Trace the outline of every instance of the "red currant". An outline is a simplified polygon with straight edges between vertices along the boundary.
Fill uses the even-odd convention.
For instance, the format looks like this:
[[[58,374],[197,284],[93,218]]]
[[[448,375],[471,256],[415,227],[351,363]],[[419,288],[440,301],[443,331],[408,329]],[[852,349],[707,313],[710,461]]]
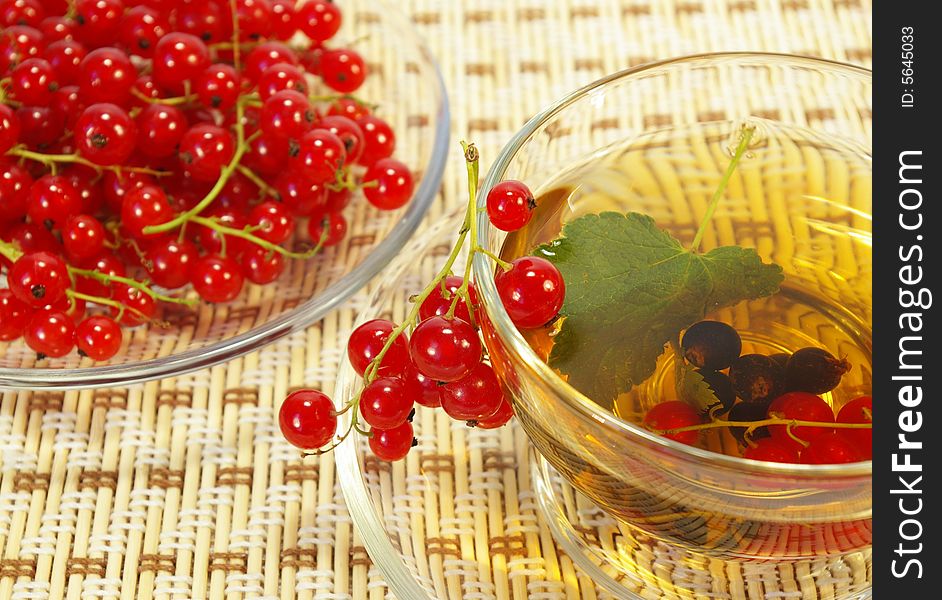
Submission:
[[[160,158],[172,155],[175,151],[183,135],[187,129],[187,121],[182,110],[176,107],[162,104],[148,104],[137,117],[137,148],[146,156],[153,158]]]
[[[156,186],[157,182],[152,176],[135,172],[123,173],[119,175],[110,170],[105,172],[102,178],[102,190],[104,198],[109,209],[116,214],[121,214],[124,199],[129,192],[147,186]]]
[[[46,175],[33,182],[30,191],[30,202],[28,214],[33,223],[43,224],[49,227],[63,223],[70,217],[80,213],[82,209],[81,197],[78,192],[65,177],[56,175]]]
[[[0,29],[0,73],[7,73],[12,66],[31,57],[41,57],[45,47],[45,41],[41,32],[32,27],[19,25]]]
[[[178,240],[172,236],[157,242],[147,250],[148,275],[155,285],[169,289],[175,289],[185,286],[190,280],[190,270],[199,257],[198,249],[195,244],[187,240]]]
[[[0,103],[0,154],[4,154],[18,142],[20,131],[20,123],[14,111],[6,104]]]
[[[350,49],[337,49],[324,52],[320,60],[320,74],[325,84],[332,89],[340,93],[351,93],[355,91],[361,86],[367,75],[367,67],[361,56],[356,52]]]
[[[64,132],[64,118],[49,107],[34,107],[21,107],[16,110],[16,117],[20,124],[20,142],[24,143],[31,149],[45,149],[58,140]]]
[[[295,446],[304,450],[314,450],[327,444],[336,433],[337,423],[336,413],[329,397],[317,390],[299,390],[287,395],[279,410],[279,424],[282,432],[288,442]]]
[[[348,340],[347,353],[351,364],[358,375],[363,376],[368,366],[379,354],[386,343],[395,327],[392,322],[381,319],[375,319],[362,324],[353,331]],[[383,357],[382,362],[377,370],[377,376],[395,376],[403,374],[411,364],[408,336],[403,332],[394,341]]]
[[[565,283],[558,269],[550,262],[540,257],[526,256],[515,259],[510,270],[499,269],[495,277],[495,282],[500,299],[509,316],[517,327],[525,329],[543,326],[556,317],[563,304],[565,293]]]
[[[78,193],[81,199],[81,213],[92,215],[97,214],[101,209],[104,201],[101,187],[95,170],[85,165],[80,164],[76,164],[62,171],[62,175],[71,183]]]
[[[271,0],[272,17],[270,25],[270,34],[272,38],[283,41],[290,39],[296,33],[298,26],[296,20],[295,0]]]
[[[415,366],[410,364],[401,377],[406,383],[415,392],[415,402],[423,406],[434,408],[441,406],[441,392],[442,384],[422,374]]]
[[[415,365],[425,375],[437,381],[451,382],[465,378],[481,360],[482,346],[476,330],[468,323],[459,319],[448,319],[444,317],[436,316],[423,321],[415,328],[410,343],[410,351]]]
[[[106,361],[116,355],[120,349],[122,342],[122,333],[119,324],[112,318],[105,316],[92,316],[85,319],[78,324],[75,331],[76,344],[80,353],[96,361]]]
[[[326,183],[335,181],[337,171],[343,166],[346,159],[346,153],[343,140],[335,134],[325,129],[314,129],[304,134],[300,139],[297,146],[297,152],[291,155],[291,163],[295,170],[303,171],[305,175],[320,183]]]
[[[328,108],[327,114],[330,115],[344,116],[358,123],[363,118],[370,114],[368,106],[362,102],[353,98],[343,97],[334,101]],[[361,123],[361,128],[364,126]]]
[[[532,194],[527,186],[520,181],[508,180],[499,183],[492,188],[487,195],[486,204],[489,220],[498,229],[505,231],[515,231],[522,228],[530,221],[533,209],[536,208],[536,203]]]
[[[412,391],[402,379],[395,377],[380,377],[367,385],[361,392],[359,403],[359,410],[364,420],[372,427],[378,429],[392,429],[406,422],[413,409],[413,402]]]
[[[277,42],[265,42],[255,47],[246,57],[244,71],[245,76],[249,81],[253,83],[257,82],[262,73],[273,65],[280,63],[286,63],[294,65],[298,65],[298,59],[296,53],[283,43]]]
[[[153,57],[152,74],[156,82],[162,87],[174,93],[183,93],[186,81],[195,82],[210,63],[209,51],[204,42],[191,34],[176,32],[171,32],[164,36],[157,42]]]
[[[643,420],[644,426],[652,430],[661,431],[677,429],[697,425],[701,422],[698,412],[684,401],[668,401],[656,405],[647,412]],[[685,431],[680,432],[661,434],[667,438],[684,444],[691,445],[695,444],[699,437],[699,431]]]
[[[830,432],[811,439],[808,446],[801,451],[800,460],[802,464],[836,464],[858,462],[866,459],[857,446],[843,436]]]
[[[861,396],[850,401],[841,408],[837,415],[836,422],[841,423],[873,423],[872,414],[872,396]],[[847,439],[856,445],[866,459],[872,458],[872,429],[863,428],[859,429],[843,428],[837,431]]]
[[[419,310],[419,320],[423,321],[433,316],[444,316],[450,308],[456,291],[463,285],[463,277],[452,275],[446,277],[443,282],[444,288],[448,293],[447,300],[442,293],[442,285],[436,286],[421,304]],[[471,323],[470,314],[467,305],[463,299],[459,299],[456,304],[454,316],[464,321]],[[468,291],[473,307],[478,303],[473,285],[469,285]]]
[[[59,254],[63,251],[60,243],[52,233],[42,225],[34,223],[22,223],[13,227],[8,234],[9,240],[19,248],[26,254],[34,252],[47,252],[53,254]]]
[[[204,71],[195,82],[195,91],[200,101],[204,106],[224,111],[234,106],[238,98],[240,90],[240,82],[238,74],[232,66],[224,64],[212,64]]]
[[[23,25],[37,27],[44,18],[45,12],[42,4],[35,0],[3,0],[0,4],[0,25],[4,26]]]
[[[391,462],[404,458],[412,447],[417,444],[411,422],[406,422],[396,428],[385,430],[373,429],[369,441],[370,448],[374,455],[382,460]]]
[[[126,54],[117,48],[105,47],[91,51],[82,59],[80,66],[79,85],[83,101],[89,104],[103,102],[107,102],[122,105],[126,104],[130,97],[131,91],[137,77],[137,72]]]
[[[81,264],[82,268],[113,277],[117,276],[122,277],[126,275],[126,271],[123,262],[113,254],[105,253],[95,258]],[[93,296],[108,297],[112,295],[112,288],[111,284],[88,277],[76,277],[76,287],[77,291]]]
[[[288,158],[288,142],[285,140],[272,138],[263,134],[251,141],[249,149],[243,157],[243,164],[256,173],[268,177],[275,176],[283,170]]]
[[[501,427],[510,421],[510,419],[515,415],[511,404],[507,397],[506,391],[504,395],[500,406],[494,414],[484,419],[477,421],[476,427],[483,429],[495,429]]]
[[[106,103],[97,103],[87,107],[78,120],[75,127],[75,138],[78,150],[83,157],[96,164],[103,165],[116,165],[124,163],[130,156],[136,146],[136,132],[134,123],[125,110],[114,104]]]
[[[239,27],[239,38],[244,41],[251,40],[258,40],[267,35],[270,30],[271,22],[271,7],[268,0],[236,0],[235,4]]]
[[[176,11],[176,27],[179,32],[192,35],[207,43],[224,42],[225,32],[223,9],[228,14],[229,8],[227,3],[225,9],[215,2],[185,2]]]
[[[8,342],[19,338],[23,333],[32,315],[33,311],[30,305],[16,297],[10,289],[0,289],[0,342]]]
[[[251,209],[248,218],[249,225],[256,227],[254,235],[275,244],[280,244],[286,241],[292,234],[294,230],[294,218],[282,203],[269,200],[257,205]]]
[[[123,314],[118,308],[111,307],[112,316],[117,318],[119,313],[122,315],[117,319],[122,325],[133,327],[150,321],[156,313],[156,301],[151,295],[136,287],[127,285],[123,283],[114,283],[113,288],[112,299],[124,306]]]
[[[781,442],[772,438],[762,438],[755,442],[755,445],[747,447],[743,453],[743,457],[748,459],[771,462],[788,463],[799,463],[799,453],[795,445]]]
[[[230,133],[219,127],[204,123],[200,123],[192,127],[183,134],[179,146],[179,153],[180,161],[188,174],[198,181],[215,182],[219,177],[222,170],[232,159],[235,152],[235,144]]]
[[[158,40],[168,33],[170,29],[169,24],[161,13],[148,6],[140,5],[133,7],[125,13],[120,23],[118,39],[130,54],[148,58],[152,57]]]
[[[77,41],[65,39],[51,43],[44,51],[44,56],[52,68],[55,75],[55,79],[59,86],[71,85],[80,81],[81,75],[81,64],[87,54],[85,47]]]
[[[330,0],[312,0],[301,5],[297,10],[297,25],[305,35],[316,42],[323,42],[333,37],[340,28],[342,21],[341,10]]]
[[[223,234],[212,228],[200,225],[191,229],[196,232],[196,238],[201,248],[206,252],[213,254],[222,254],[224,247],[229,256],[239,256],[249,244],[246,240],[229,234]],[[227,228],[243,230],[248,226],[248,220],[243,212],[234,210],[218,209],[214,207],[205,215]]]
[[[29,207],[32,179],[26,169],[14,163],[4,164],[0,163],[0,222],[18,220],[25,216]],[[2,110],[0,110],[0,120],[2,120]],[[0,109],[5,105],[0,104]]]
[[[68,218],[62,230],[63,245],[70,259],[79,262],[89,259],[100,254],[103,250],[106,239],[106,234],[103,224],[97,219],[85,213]]]
[[[308,94],[308,86],[304,75],[300,67],[287,63],[276,63],[264,71],[259,78],[257,86],[260,98],[264,101],[276,93],[283,90],[293,90],[304,95]]]
[[[24,331],[24,338],[28,346],[41,357],[62,357],[69,353],[74,347],[75,324],[70,317],[61,311],[53,309],[42,309],[35,312],[30,318]]]
[[[283,273],[285,266],[284,257],[279,253],[256,245],[252,245],[241,254],[239,260],[242,273],[250,282],[261,285],[273,282]]]
[[[191,273],[193,287],[203,300],[214,303],[228,302],[236,298],[242,290],[244,278],[238,264],[232,258],[215,255],[209,255],[199,259],[194,263]]]
[[[130,236],[137,238],[142,238],[148,236],[143,232],[146,227],[159,225],[173,219],[173,212],[164,191],[159,186],[145,186],[129,193],[124,200],[121,213],[121,221]]]
[[[25,105],[45,105],[49,103],[53,92],[59,87],[56,74],[52,66],[47,60],[40,58],[31,58],[21,62],[13,68],[9,75],[9,88],[14,98]]]
[[[315,112],[307,97],[293,90],[283,90],[274,94],[264,102],[261,112],[261,130],[269,137],[276,140],[298,140],[311,128],[315,118]],[[293,154],[297,155],[297,149]]]
[[[124,3],[120,0],[76,0],[75,6],[77,26],[76,33],[84,43],[99,45],[108,44],[116,38],[121,17],[124,11]]]
[[[83,113],[86,107],[80,95],[80,89],[76,86],[69,86],[60,87],[53,95],[49,105],[52,112],[53,118],[56,122],[61,123],[70,130],[74,130],[79,118]]]
[[[392,156],[396,143],[394,131],[385,121],[375,116],[367,114],[356,120],[363,134],[363,149],[358,161],[362,165],[369,167],[378,161]]]
[[[824,400],[817,396],[806,392],[789,392],[774,401],[774,407],[770,404],[769,417],[828,423],[834,423],[834,414],[832,408]],[[792,435],[803,441],[809,441],[833,432],[833,428],[806,426],[795,426],[790,428]],[[785,441],[792,440],[788,430],[790,426],[784,425],[770,425],[769,429],[773,439]]]
[[[363,192],[367,200],[376,207],[383,210],[392,210],[402,207],[411,199],[414,186],[412,174],[408,167],[399,161],[391,158],[377,160],[367,171],[364,177]]]
[[[284,171],[274,182],[274,186],[282,203],[296,216],[310,216],[321,213],[324,208],[327,198],[327,188],[321,183],[315,181],[304,173],[297,171]]]
[[[500,408],[504,398],[500,384],[490,365],[481,362],[474,366],[468,375],[459,380],[444,384],[441,391],[441,407],[451,418],[462,421],[477,422],[493,416]]]

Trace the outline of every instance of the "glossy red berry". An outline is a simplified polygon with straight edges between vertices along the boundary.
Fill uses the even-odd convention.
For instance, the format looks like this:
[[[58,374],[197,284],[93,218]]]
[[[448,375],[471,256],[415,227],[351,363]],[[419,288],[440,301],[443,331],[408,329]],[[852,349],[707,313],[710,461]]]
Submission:
[[[408,167],[399,161],[391,158],[379,159],[369,168],[363,178],[363,192],[367,200],[374,206],[383,210],[392,210],[402,207],[411,199],[414,187],[412,174]]]
[[[861,396],[850,401],[841,408],[837,415],[836,422],[841,423],[873,424],[872,401],[872,396]],[[838,433],[856,445],[865,459],[872,459],[872,440],[873,432],[871,428],[854,429],[850,428],[840,428]]]
[[[148,275],[155,285],[169,289],[175,289],[185,286],[190,280],[190,270],[199,257],[198,247],[189,240],[177,240],[175,236],[171,236],[158,241],[148,249],[146,254]]]
[[[82,209],[81,198],[77,190],[65,177],[57,175],[46,175],[34,181],[30,189],[30,201],[28,214],[33,223],[42,224],[48,227],[58,226],[63,223],[70,217],[81,213]]]
[[[159,186],[145,186],[129,193],[124,199],[121,214],[121,222],[128,234],[135,238],[141,238],[151,235],[160,235],[158,234],[145,234],[144,228],[159,225],[173,219],[173,212],[165,193]]]
[[[0,73],[6,73],[12,66],[32,57],[41,57],[46,44],[41,32],[30,26],[16,25],[0,29]]]
[[[82,75],[81,64],[87,54],[85,47],[79,42],[72,40],[61,40],[52,43],[46,47],[43,55],[50,65],[55,75],[55,79],[59,87],[78,83]]]
[[[406,422],[413,409],[414,400],[411,389],[402,379],[395,377],[380,377],[369,383],[361,392],[359,403],[359,409],[363,418],[371,427],[379,429],[392,429]]]
[[[274,94],[265,101],[261,110],[261,129],[266,135],[275,140],[298,140],[311,128],[315,118],[315,112],[307,97],[293,90],[284,90]],[[297,155],[297,148],[293,153]]]
[[[110,317],[98,315],[86,318],[77,325],[75,332],[76,344],[80,353],[96,361],[107,361],[116,355],[120,349],[122,342],[122,334],[120,325]]]
[[[292,90],[307,95],[308,91],[308,86],[303,71],[297,66],[287,63],[276,63],[264,71],[259,78],[257,87],[260,98],[263,102],[276,93],[283,90]]]
[[[88,104],[106,102],[121,105],[126,104],[130,97],[131,91],[137,78],[137,72],[126,54],[117,48],[105,47],[90,51],[82,60],[80,64],[79,85],[83,100]]]
[[[415,402],[423,406],[434,408],[441,406],[441,392],[442,384],[422,374],[415,366],[410,364],[401,377],[415,394]]]
[[[415,366],[425,375],[437,381],[451,382],[465,378],[481,360],[482,346],[476,330],[468,323],[459,319],[450,319],[436,316],[423,321],[414,329],[410,344],[410,350]]]
[[[197,181],[214,182],[218,179],[222,170],[232,159],[235,152],[235,143],[229,132],[215,125],[200,123],[192,127],[182,136],[179,146],[179,155],[180,161],[186,172]]]
[[[62,243],[70,259],[77,262],[83,261],[99,255],[103,250],[106,240],[106,233],[104,227],[100,221],[94,217],[86,214],[81,214],[69,218],[62,229]]]
[[[134,123],[125,110],[115,104],[107,103],[95,103],[86,108],[75,125],[75,140],[78,151],[87,160],[100,165],[119,165],[125,163],[135,149],[136,143],[136,131]]]
[[[126,275],[126,270],[124,264],[114,254],[108,253],[103,253],[97,257],[80,264],[83,269],[96,271],[106,275],[122,277]],[[77,291],[90,295],[102,297],[108,297],[112,295],[112,288],[111,284],[92,278],[81,276],[76,278],[76,287]]]
[[[244,278],[238,264],[232,258],[215,255],[208,255],[197,260],[193,266],[191,276],[193,287],[203,300],[214,303],[228,302],[236,298],[242,290]]]
[[[287,161],[289,148],[287,140],[272,138],[263,134],[251,141],[249,149],[243,156],[243,163],[259,175],[271,177],[281,173]]]
[[[270,2],[272,13],[270,28],[270,36],[275,39],[283,41],[290,39],[296,32],[298,28],[298,24],[296,20],[296,4],[295,0],[271,0]]]
[[[40,58],[31,58],[21,62],[13,68],[9,75],[9,89],[15,99],[20,102],[27,105],[45,105],[49,103],[53,93],[59,86],[53,66],[47,60]]]
[[[373,115],[367,114],[356,120],[363,134],[363,149],[358,159],[359,163],[368,167],[380,160],[391,157],[394,151],[396,143],[395,134],[391,126],[383,120]]]
[[[340,93],[351,93],[355,91],[361,86],[367,75],[367,67],[361,56],[356,52],[350,49],[327,50],[320,58],[320,74],[325,84],[332,89]]]
[[[152,8],[144,5],[139,5],[131,8],[122,17],[119,27],[118,39],[123,47],[131,54],[146,58],[152,58],[157,42],[170,31],[170,26],[164,15]]]
[[[476,426],[480,429],[495,429],[501,427],[510,421],[514,417],[514,412],[510,401],[509,401],[505,392],[500,406],[494,414],[486,418],[477,421]]]
[[[16,117],[20,124],[20,142],[25,143],[30,149],[39,150],[45,150],[59,139],[64,132],[64,120],[62,116],[56,113],[49,107],[23,107],[17,108]]]
[[[37,0],[3,0],[0,4],[0,26],[5,26],[24,25],[34,27],[38,27],[45,16],[45,10],[41,3]]]
[[[224,64],[213,64],[206,68],[194,83],[194,89],[202,105],[207,107],[224,111],[234,106],[238,98],[240,90],[240,80],[238,74],[232,66]]]
[[[4,154],[18,142],[20,133],[20,123],[13,109],[6,104],[0,103],[0,154]]]
[[[495,282],[500,299],[509,316],[516,326],[523,329],[540,327],[548,323],[557,316],[565,298],[565,283],[558,269],[550,262],[540,257],[526,256],[515,259],[510,270],[499,269],[495,277]]]
[[[279,202],[268,200],[253,207],[249,213],[248,220],[249,225],[256,227],[253,234],[274,244],[280,244],[284,242],[292,235],[295,226],[293,217],[285,205]]]
[[[224,8],[215,2],[185,2],[180,5],[176,12],[176,27],[179,32],[195,36],[207,44],[225,41],[225,27],[223,15],[230,11],[227,3]]]
[[[800,460],[802,464],[837,464],[857,462],[866,460],[864,455],[857,446],[843,436],[830,432],[810,440],[809,445],[801,451]]]
[[[643,423],[646,428],[659,432],[697,425],[701,422],[699,414],[693,407],[682,401],[668,401],[655,405],[645,415]],[[671,433],[661,433],[664,437],[685,444],[694,445],[699,437],[699,431],[684,431]]]
[[[317,125],[317,129],[327,130],[336,136],[342,141],[345,152],[345,162],[350,164],[358,162],[362,154],[365,142],[364,138],[364,134],[359,125],[354,121],[346,117],[333,115],[328,115],[321,118]]]
[[[743,457],[748,459],[771,462],[788,463],[799,463],[799,454],[798,449],[795,445],[781,442],[772,438],[763,438],[756,441],[753,446],[748,446],[743,453]]]
[[[775,400],[769,410],[769,417],[827,423],[833,423],[835,418],[832,408],[824,400],[817,396],[806,392],[789,392]],[[802,426],[772,425],[768,427],[773,439],[785,441],[792,440],[792,436],[804,441],[809,441],[831,433],[834,429],[826,427]],[[789,436],[789,427],[792,435]]]
[[[72,319],[62,311],[54,309],[42,309],[35,312],[30,318],[24,330],[24,338],[28,346],[42,357],[50,357],[55,358],[65,356],[74,348],[74,341],[75,325]]]
[[[16,297],[10,289],[0,289],[0,342],[12,341],[21,337],[34,310],[29,304]]]
[[[100,46],[111,43],[117,37],[121,17],[124,11],[124,3],[120,0],[76,0],[75,4],[76,20],[78,25],[76,33],[84,43],[93,43]]]
[[[244,41],[257,40],[268,35],[271,25],[271,7],[268,0],[235,0],[239,29],[239,39]]]
[[[279,63],[298,64],[297,54],[286,45],[279,42],[264,42],[255,47],[245,58],[244,75],[252,83],[257,82],[262,73],[270,67]]]
[[[456,381],[444,384],[441,391],[441,408],[452,418],[461,421],[476,422],[487,419],[495,414],[500,408],[504,398],[500,384],[490,365],[481,362],[474,366],[468,375]]]
[[[253,283],[261,285],[273,282],[283,273],[285,266],[285,261],[282,254],[256,245],[252,245],[240,254],[239,261],[241,270],[246,279]]]
[[[229,234],[225,235],[214,229],[201,225],[191,228],[191,232],[196,232],[196,239],[203,250],[208,253],[215,254],[221,254],[224,248],[228,255],[237,257],[244,251],[248,244],[246,240]],[[231,229],[244,229],[248,224],[248,220],[243,212],[235,210],[218,209],[212,208],[205,216],[213,219],[219,224]]]
[[[133,190],[137,189],[150,185],[157,185],[156,179],[149,175],[135,172],[125,173],[119,175],[110,170],[105,172],[102,178],[102,192],[106,203],[109,209],[115,213],[120,214],[122,210],[123,201],[127,194]]]
[[[210,55],[205,43],[198,38],[190,34],[178,32],[171,32],[164,36],[158,41],[153,55],[152,74],[157,84],[165,89],[178,94],[184,92],[184,82],[188,81],[195,82],[210,63]]]
[[[452,275],[445,278],[442,285],[436,286],[421,304],[419,310],[419,320],[423,321],[433,316],[443,316],[449,311],[456,291],[461,287],[464,278],[460,276]],[[455,316],[463,321],[472,322],[467,305],[463,299],[459,299],[455,307]],[[476,293],[473,285],[469,284],[468,294],[474,307],[477,303]],[[448,298],[443,297],[442,287],[448,292]]]
[[[136,287],[121,283],[114,283],[112,287],[112,299],[125,307],[122,311],[112,306],[111,313],[122,325],[133,327],[150,321],[156,313],[157,308],[156,301],[151,295]]]
[[[185,115],[178,107],[161,104],[148,104],[136,118],[137,142],[137,149],[147,157],[158,158],[170,156],[175,152],[180,141],[188,127]]]
[[[298,390],[287,396],[279,409],[279,422],[280,428],[287,441],[293,445],[304,450],[313,450],[326,445],[336,433],[337,425],[337,420],[333,405],[329,397],[317,390]]]
[[[342,97],[332,102],[328,109],[327,114],[330,115],[344,116],[358,123],[364,117],[370,114],[369,106],[362,102],[351,97]]]
[[[56,255],[62,253],[62,248],[55,236],[44,226],[36,223],[22,223],[11,228],[7,234],[9,240],[19,248],[26,254],[36,252],[47,252]]]
[[[74,39],[77,28],[77,22],[73,19],[64,16],[52,15],[44,18],[36,27],[42,34],[48,45],[58,41]],[[51,11],[58,13],[58,9]]]
[[[344,142],[336,135],[325,129],[318,128],[304,133],[298,142],[296,152],[291,155],[292,169],[303,171],[306,176],[321,184],[336,181],[337,172],[344,164],[346,157]]]
[[[308,37],[317,42],[323,42],[328,40],[336,34],[342,24],[342,15],[338,6],[330,0],[311,0],[301,5],[297,10],[296,22],[301,31]]]
[[[30,189],[33,181],[26,169],[16,164],[11,163],[5,164],[0,163],[0,222],[18,220],[26,215],[30,200]]]
[[[369,441],[370,449],[376,457],[382,460],[391,462],[405,458],[411,448],[417,444],[411,422],[407,422],[395,428],[386,430],[373,429]]]
[[[351,364],[357,374],[363,376],[368,366],[379,354],[395,327],[392,322],[382,319],[374,319],[359,326],[352,332],[348,340],[347,353]],[[395,340],[387,351],[377,372],[378,376],[395,376],[403,374],[411,364],[408,336],[403,332]]]
[[[530,221],[533,211],[536,207],[535,199],[527,186],[519,181],[509,180],[498,183],[490,190],[486,199],[486,206],[490,223],[502,231],[515,231],[522,228]]]
[[[320,215],[324,211],[327,199],[327,187],[322,183],[316,181],[305,173],[289,169],[275,179],[274,186],[278,193],[280,201],[296,216],[309,216]],[[309,230],[313,226],[309,224]]]

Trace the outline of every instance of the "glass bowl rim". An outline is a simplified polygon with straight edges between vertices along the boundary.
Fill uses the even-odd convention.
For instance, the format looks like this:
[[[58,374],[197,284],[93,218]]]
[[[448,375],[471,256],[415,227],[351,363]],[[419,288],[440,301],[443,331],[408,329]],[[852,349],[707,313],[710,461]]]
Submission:
[[[515,362],[527,365],[543,383],[559,391],[558,396],[572,409],[608,427],[612,427],[632,438],[637,438],[682,459],[708,463],[713,466],[761,475],[803,477],[820,479],[872,477],[872,460],[832,465],[815,465],[768,462],[729,456],[673,441],[620,418],[596,404],[557,375],[533,350],[513,324],[498,297],[489,258],[479,253],[472,258],[475,284],[479,294],[492,301],[485,303],[485,311],[501,342],[512,354]],[[478,239],[485,239],[491,228],[485,207],[487,192],[499,182],[517,153],[539,128],[565,109],[611,83],[631,79],[646,72],[675,65],[719,60],[731,63],[745,59],[762,59],[812,68],[822,68],[872,79],[872,71],[864,67],[827,59],[781,53],[751,52],[716,52],[687,55],[648,63],[615,72],[572,92],[535,115],[520,129],[502,149],[486,174],[478,194]]]
[[[174,377],[223,363],[263,347],[290,333],[304,328],[320,320],[359,290],[385,267],[412,236],[423,220],[438,194],[449,154],[451,112],[449,99],[439,63],[414,25],[400,9],[383,12],[412,33],[416,49],[430,67],[431,85],[438,90],[439,99],[428,163],[422,165],[423,177],[407,208],[386,237],[352,270],[318,294],[279,316],[236,336],[217,341],[205,347],[188,349],[180,353],[117,365],[107,365],[67,369],[0,367],[0,390],[63,390],[125,386],[168,377]]]

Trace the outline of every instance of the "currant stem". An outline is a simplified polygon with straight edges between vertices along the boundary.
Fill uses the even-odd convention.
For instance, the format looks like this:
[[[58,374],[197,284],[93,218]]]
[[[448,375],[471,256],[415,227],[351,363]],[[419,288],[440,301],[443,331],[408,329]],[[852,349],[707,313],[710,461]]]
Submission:
[[[226,226],[211,218],[196,216],[192,216],[189,221],[214,230],[221,234],[241,238],[259,246],[267,250],[281,254],[288,258],[299,259],[307,259],[316,255],[322,248],[328,233],[326,229],[322,232],[321,238],[315,246],[310,250],[306,252],[294,252],[254,235],[249,231],[245,229],[238,229]]]
[[[130,306],[127,306],[111,299],[98,296],[89,295],[69,289],[65,291],[71,300],[79,299],[102,306],[107,306],[118,310],[116,317],[119,321],[124,313],[129,311],[135,314],[140,318],[144,319],[148,319],[147,315]]]
[[[229,0],[230,7],[233,26],[232,35],[233,64],[236,72],[240,72],[240,55],[241,47],[239,37],[239,18],[237,10],[236,0]]]
[[[712,196],[706,212],[700,224],[696,234],[691,244],[690,251],[694,253],[698,249],[706,230],[707,226],[711,220],[717,206],[734,172],[748,148],[751,139],[755,131],[755,126],[745,125],[742,130],[739,142],[736,148],[724,174]]]
[[[459,299],[468,298],[473,255],[476,250],[480,248],[477,237],[476,200],[479,176],[479,154],[475,145],[462,141],[461,143],[466,164],[469,203],[466,214],[464,227],[469,231],[470,245],[471,251],[466,261],[465,270],[461,286],[456,291],[445,317],[449,319],[454,317]]]
[[[153,290],[150,286],[146,284],[131,278],[103,273],[98,271],[78,268],[71,266],[67,266],[69,273],[73,276],[80,276],[90,278],[105,283],[120,283],[139,290],[155,300],[165,302],[192,306],[199,302],[195,299],[180,298],[163,295]]]
[[[268,196],[277,198],[279,193],[253,171],[244,165],[237,165],[237,171],[248,179],[258,187],[259,187],[263,194]]]
[[[132,88],[132,95],[143,102],[151,104],[176,105],[183,105],[197,100],[195,96],[181,96],[165,98],[155,98],[148,96],[139,90]]]
[[[481,246],[476,246],[473,251],[475,253],[480,253],[490,258],[499,266],[505,270],[510,271],[514,266],[509,262],[503,260],[492,252]]]
[[[126,172],[131,172],[152,175],[158,177],[170,175],[170,172],[141,167],[132,167],[113,165],[103,166],[92,162],[82,157],[77,153],[69,154],[45,154],[18,147],[9,150],[6,154],[39,162],[50,168],[54,168],[57,164],[64,163],[78,164],[90,167],[100,173],[104,170],[111,171],[119,175]]]

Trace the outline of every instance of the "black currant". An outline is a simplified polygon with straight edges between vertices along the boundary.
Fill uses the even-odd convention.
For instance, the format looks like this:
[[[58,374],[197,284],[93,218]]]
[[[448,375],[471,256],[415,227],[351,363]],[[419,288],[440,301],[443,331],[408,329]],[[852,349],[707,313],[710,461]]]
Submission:
[[[740,402],[732,407],[728,416],[728,421],[753,422],[765,419],[769,402]],[[743,427],[730,427],[730,432],[737,440],[742,445],[746,445],[745,434],[747,428]],[[750,439],[757,440],[771,435],[767,427],[761,427],[753,430]]]
[[[757,354],[750,354],[739,357],[730,367],[729,376],[736,394],[745,401],[758,403],[767,401],[779,396],[785,391],[785,370],[768,356]]]
[[[821,394],[832,390],[839,385],[842,377],[852,367],[846,359],[839,359],[835,357],[825,349],[813,347],[805,347],[792,354],[788,361],[785,369],[786,375],[786,386],[789,391],[802,391],[814,394]]]
[[[695,371],[703,377],[704,381],[713,392],[722,407],[718,414],[723,414],[731,409],[734,403],[736,396],[731,383],[727,375],[721,372],[698,369]]]
[[[693,325],[684,333],[681,343],[684,356],[688,362],[696,367],[716,371],[727,368],[739,357],[742,347],[741,338],[734,328],[723,322],[708,320],[703,320]]]
[[[783,352],[784,353],[778,353],[772,354],[768,357],[770,358],[784,369],[786,366],[786,364],[791,355]]]

